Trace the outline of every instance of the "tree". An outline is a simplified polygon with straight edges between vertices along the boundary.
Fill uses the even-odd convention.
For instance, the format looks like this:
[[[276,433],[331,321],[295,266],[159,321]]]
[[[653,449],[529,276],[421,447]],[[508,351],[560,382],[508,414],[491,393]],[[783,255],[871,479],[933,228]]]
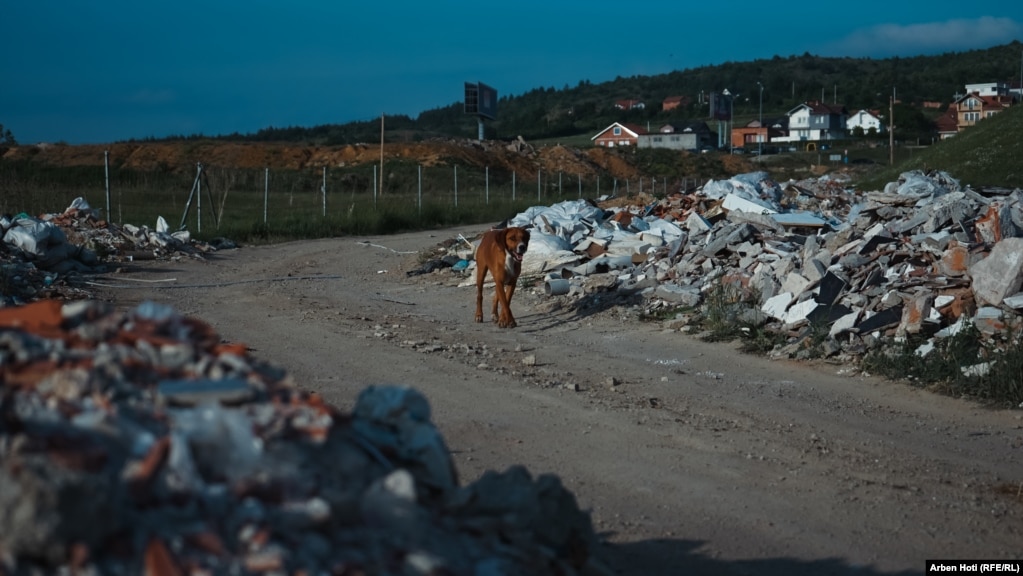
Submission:
[[[18,145],[13,135],[9,129],[5,130],[2,124],[0,124],[0,145],[6,145],[13,146]]]

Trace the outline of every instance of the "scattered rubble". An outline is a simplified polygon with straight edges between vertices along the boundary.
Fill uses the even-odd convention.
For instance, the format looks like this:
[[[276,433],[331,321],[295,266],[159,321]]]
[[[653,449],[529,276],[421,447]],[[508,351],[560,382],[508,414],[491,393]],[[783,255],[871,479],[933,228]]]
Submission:
[[[125,224],[121,226],[102,220],[84,198],[76,198],[62,213],[31,216],[25,213],[0,217],[0,261],[0,306],[23,304],[40,298],[59,297],[66,300],[87,297],[89,293],[80,286],[80,275],[105,273],[112,266],[137,260],[174,259],[185,257],[200,257],[218,249],[236,247],[229,240],[220,239],[207,243],[192,239],[187,229],[171,232],[164,218],[159,218],[155,228]]]
[[[554,475],[535,477],[519,466],[461,487],[443,439],[432,425],[427,399],[409,387],[376,387],[365,390],[349,414],[296,387],[284,371],[249,356],[245,346],[221,341],[207,324],[151,302],[121,314],[96,301],[35,300],[68,279],[137,258],[199,257],[216,249],[158,222],[155,229],[102,222],[82,199],[60,214],[0,218],[4,242],[0,244],[4,301],[0,307],[0,573],[151,574],[536,574],[600,574],[590,519]],[[1023,298],[1023,191],[973,190],[943,172],[908,172],[881,191],[861,192],[833,177],[776,183],[763,173],[746,174],[640,205],[579,200],[526,210],[508,223],[535,227],[522,270],[550,298],[643,297],[646,311],[697,308],[721,285],[738,288],[755,298],[735,303],[737,318],[790,336],[773,354],[800,358],[813,332],[827,332],[825,356],[852,361],[884,337],[947,337],[969,322],[990,339],[1019,327]],[[410,275],[446,269],[471,276],[472,243],[462,237],[447,245],[447,254]],[[676,317],[667,326],[686,329]]]
[[[444,441],[430,420],[430,405],[422,395],[409,387],[371,387],[362,392],[350,414],[329,405],[316,395],[300,391],[285,371],[251,357],[244,345],[221,341],[209,325],[151,301],[120,314],[99,301],[43,301],[0,311],[0,574],[296,574],[463,575],[467,576],[609,574],[592,555],[596,540],[590,519],[555,475],[532,476],[522,466],[485,474],[477,481],[461,487]]]
[[[858,192],[839,176],[777,183],[765,173],[742,174],[726,181],[710,181],[692,193],[681,193],[641,206],[579,200],[531,208],[511,219],[507,224],[535,227],[523,267],[523,275],[542,285],[546,296],[582,299],[597,293],[644,296],[647,310],[695,308],[706,301],[708,293],[725,285],[743,290],[754,302],[737,304],[736,317],[789,336],[789,343],[774,350],[775,357],[805,356],[810,336],[823,330],[829,335],[823,356],[854,361],[882,337],[947,336],[951,327],[970,322],[992,337],[1019,325],[1019,312],[1023,306],[1023,190],[977,190],[965,187],[945,172],[906,172],[882,191]]]

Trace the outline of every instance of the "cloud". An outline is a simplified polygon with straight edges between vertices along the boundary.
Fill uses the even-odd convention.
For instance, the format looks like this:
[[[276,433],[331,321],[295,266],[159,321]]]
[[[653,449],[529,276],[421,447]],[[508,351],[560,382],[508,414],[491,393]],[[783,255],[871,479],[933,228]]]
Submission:
[[[942,22],[911,24],[883,24],[856,31],[828,47],[828,52],[837,56],[867,56],[871,57],[908,56],[974,49],[986,48],[1013,41],[1023,32],[1023,25],[1010,18],[984,16],[976,19],[955,19]]]

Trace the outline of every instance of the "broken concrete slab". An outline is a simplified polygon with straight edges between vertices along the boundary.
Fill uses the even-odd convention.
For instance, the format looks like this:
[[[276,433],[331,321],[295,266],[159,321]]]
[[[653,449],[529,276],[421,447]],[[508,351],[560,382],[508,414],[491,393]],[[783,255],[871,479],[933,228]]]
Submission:
[[[1020,291],[1023,286],[1023,238],[1005,238],[994,245],[989,255],[969,268],[969,274],[972,280],[972,290],[978,302],[984,304],[1000,305],[1004,298]]]

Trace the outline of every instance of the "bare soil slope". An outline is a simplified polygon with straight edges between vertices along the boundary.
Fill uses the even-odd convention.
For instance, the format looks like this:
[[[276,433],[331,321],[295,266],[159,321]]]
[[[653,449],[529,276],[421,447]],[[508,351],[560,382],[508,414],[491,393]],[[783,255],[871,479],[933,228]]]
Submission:
[[[153,299],[210,322],[225,339],[247,343],[258,357],[285,366],[301,384],[347,410],[360,390],[371,384],[409,384],[423,391],[433,403],[433,417],[452,450],[463,481],[522,463],[534,473],[555,472],[591,513],[606,543],[600,554],[621,575],[720,575],[923,574],[925,558],[1023,558],[1023,421],[1019,411],[996,410],[859,375],[852,367],[800,365],[741,355],[728,345],[713,345],[635,319],[632,309],[608,305],[575,310],[566,297],[546,298],[541,288],[520,288],[513,303],[519,327],[510,331],[472,322],[474,294],[451,269],[410,277],[405,272],[419,268],[417,253],[462,234],[471,238],[481,230],[469,228],[377,238],[341,238],[221,251],[207,261],[149,262],[108,277],[98,296],[126,306]]]
[[[364,144],[329,146],[261,142],[255,143],[205,140],[161,142],[131,142],[100,145],[75,145],[49,144],[0,148],[0,159],[30,161],[56,167],[103,166],[106,152],[111,167],[140,171],[161,171],[193,173],[197,161],[211,167],[238,169],[274,169],[297,170],[380,164],[382,153],[385,163],[407,162],[429,167],[440,165],[457,165],[528,174],[541,170],[547,173],[563,173],[586,178],[600,174],[623,180],[645,176],[635,162],[633,150],[596,148],[579,149],[560,145],[533,146],[520,140],[510,142],[461,139],[435,139],[421,142],[386,142],[381,150],[380,144]],[[692,176],[715,177],[752,171],[754,166],[745,157],[737,155],[704,155],[679,152],[678,163],[682,172]]]

